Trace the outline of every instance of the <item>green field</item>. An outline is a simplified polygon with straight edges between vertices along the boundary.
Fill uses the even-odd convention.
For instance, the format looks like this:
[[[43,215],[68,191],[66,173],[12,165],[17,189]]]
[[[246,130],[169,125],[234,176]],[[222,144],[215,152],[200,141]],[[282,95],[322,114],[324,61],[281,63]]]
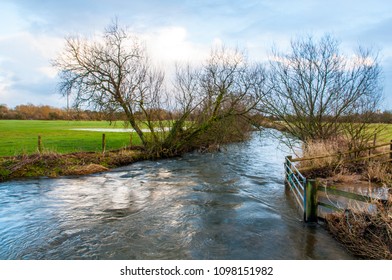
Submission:
[[[108,150],[121,148],[130,145],[130,132],[105,132],[83,131],[78,131],[72,130],[83,128],[124,129],[123,122],[110,123],[106,121],[48,121],[26,120],[0,120],[0,156],[11,156],[36,153],[38,150],[38,135],[41,135],[43,152],[68,153],[82,151],[101,151],[102,147],[102,134],[105,133],[106,137],[106,149]],[[392,138],[392,126],[390,123],[379,136],[377,142],[389,142]],[[140,140],[136,133],[132,133],[132,145],[141,145]]]
[[[387,143],[391,141],[392,139],[392,124],[382,124],[383,129],[377,136],[377,142],[380,143]]]
[[[104,121],[47,121],[25,120],[0,120],[0,156],[10,156],[36,153],[38,149],[38,135],[41,135],[43,151],[51,152],[64,153],[83,151],[101,151],[102,145],[102,133],[106,134],[107,150],[121,148],[130,144],[130,132],[104,132],[82,131],[76,131],[71,129],[92,128],[120,129],[124,128],[123,122],[111,123]],[[135,133],[132,133],[132,144],[136,145],[140,144],[140,140]]]

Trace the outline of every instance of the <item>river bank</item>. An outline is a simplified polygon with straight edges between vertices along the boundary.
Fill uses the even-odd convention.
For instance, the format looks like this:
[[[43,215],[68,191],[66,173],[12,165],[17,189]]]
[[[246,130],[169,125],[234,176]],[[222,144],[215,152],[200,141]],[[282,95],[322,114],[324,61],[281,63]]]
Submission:
[[[29,155],[23,155],[11,157],[0,157],[0,182],[16,179],[28,178],[45,177],[54,178],[62,176],[79,175],[86,175],[106,171],[110,169],[126,165],[149,158],[148,154],[141,149],[135,147],[132,149],[122,149],[114,151],[109,151],[105,153],[89,152],[82,152],[66,154],[50,153],[40,153]]]
[[[80,152],[64,154],[49,152],[38,153],[27,155],[22,155],[10,157],[0,157],[0,182],[18,179],[24,179],[42,177],[56,178],[62,176],[87,175],[106,171],[131,164],[143,160],[152,160],[170,157],[175,157],[180,156],[180,154],[168,156],[164,154],[160,155],[152,154],[147,151],[141,146],[133,146],[129,147],[105,152]],[[203,152],[220,151],[220,145],[211,145],[207,147],[200,147],[199,151]]]

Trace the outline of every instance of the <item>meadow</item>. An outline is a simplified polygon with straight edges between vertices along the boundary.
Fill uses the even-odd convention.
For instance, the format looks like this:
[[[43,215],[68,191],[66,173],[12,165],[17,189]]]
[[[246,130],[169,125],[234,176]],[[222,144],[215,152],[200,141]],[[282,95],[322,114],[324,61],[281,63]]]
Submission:
[[[387,143],[391,141],[392,139],[392,124],[382,124],[383,128],[383,130],[377,136],[377,142],[380,143]]]
[[[53,152],[63,154],[75,152],[98,152],[102,150],[102,134],[105,133],[106,137],[106,150],[120,149],[129,145],[132,138],[132,145],[141,145],[140,139],[135,132],[108,132],[76,130],[79,129],[115,129],[120,130],[125,128],[124,123],[121,121],[111,123],[107,121],[65,121],[57,120],[53,121],[29,120],[0,120],[0,156],[11,156],[35,154],[38,150],[38,135],[41,135],[43,152]],[[383,132],[377,138],[377,142],[389,142],[392,138],[392,124],[387,124]]]
[[[129,145],[131,137],[129,132],[106,132],[73,130],[76,129],[85,129],[89,128],[98,129],[124,129],[124,122],[90,121],[57,121],[17,120],[0,120],[0,156],[14,156],[24,154],[32,154],[38,152],[38,135],[41,135],[43,152],[68,153],[85,151],[94,152],[101,151],[102,147],[102,134],[105,133],[106,137],[106,150],[118,149]],[[140,141],[136,133],[132,133],[132,145],[139,145]]]

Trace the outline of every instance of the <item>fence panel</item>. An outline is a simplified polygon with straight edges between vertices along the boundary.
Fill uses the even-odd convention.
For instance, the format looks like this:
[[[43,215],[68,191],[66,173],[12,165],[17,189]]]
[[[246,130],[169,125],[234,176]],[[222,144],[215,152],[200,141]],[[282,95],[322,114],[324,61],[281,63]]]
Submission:
[[[305,219],[306,199],[306,178],[302,175],[291,161],[291,156],[287,156],[285,162],[285,179],[286,183],[290,188],[298,204],[303,212]]]
[[[306,222],[316,222],[320,215],[318,208],[320,206],[327,208],[333,211],[344,211],[344,208],[320,200],[318,193],[322,193],[326,196],[331,195],[344,198],[348,200],[353,200],[365,203],[386,205],[388,203],[388,199],[382,199],[345,191],[337,189],[336,187],[328,187],[321,185],[317,180],[308,179],[301,174],[302,169],[299,169],[292,163],[297,162],[323,158],[325,157],[340,156],[360,151],[356,151],[348,151],[348,152],[324,156],[319,156],[311,158],[298,158],[293,160],[291,156],[287,156],[285,162],[285,182],[290,188],[298,204],[303,212],[304,220]],[[387,161],[392,162],[392,139],[391,142],[372,146],[365,149],[361,149],[361,151],[374,149],[379,147],[390,146],[390,151],[371,155],[367,157],[356,158],[349,160],[352,162],[363,160],[369,160],[376,157],[384,156],[389,154],[389,158]]]

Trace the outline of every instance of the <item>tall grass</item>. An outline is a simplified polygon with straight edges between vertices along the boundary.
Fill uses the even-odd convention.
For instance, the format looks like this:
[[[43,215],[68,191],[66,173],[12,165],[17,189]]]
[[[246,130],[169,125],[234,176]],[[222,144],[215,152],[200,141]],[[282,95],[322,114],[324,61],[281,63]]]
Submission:
[[[382,147],[348,154],[349,146],[349,142],[343,138],[332,140],[308,141],[303,148],[303,158],[309,158],[312,160],[299,161],[299,168],[308,174],[304,175],[335,178],[339,181],[350,181],[354,175],[361,175],[362,179],[372,182],[380,183],[386,186],[392,187],[392,170],[390,162],[386,162],[388,155],[385,155],[367,160],[363,159],[373,154],[388,152],[389,146]],[[364,158],[361,160],[356,160],[359,158]]]
[[[366,179],[370,182],[375,182],[383,184],[384,186],[392,188],[392,174],[391,163],[385,163],[378,161],[369,161],[365,166],[363,174],[365,178]]]
[[[303,161],[300,163],[302,168],[315,168],[330,167],[338,165],[340,161],[339,157],[334,156],[348,147],[343,141],[321,140],[313,140],[307,142],[303,149],[303,157],[306,158],[315,158],[315,159]],[[316,158],[320,156],[326,156],[322,158]]]

